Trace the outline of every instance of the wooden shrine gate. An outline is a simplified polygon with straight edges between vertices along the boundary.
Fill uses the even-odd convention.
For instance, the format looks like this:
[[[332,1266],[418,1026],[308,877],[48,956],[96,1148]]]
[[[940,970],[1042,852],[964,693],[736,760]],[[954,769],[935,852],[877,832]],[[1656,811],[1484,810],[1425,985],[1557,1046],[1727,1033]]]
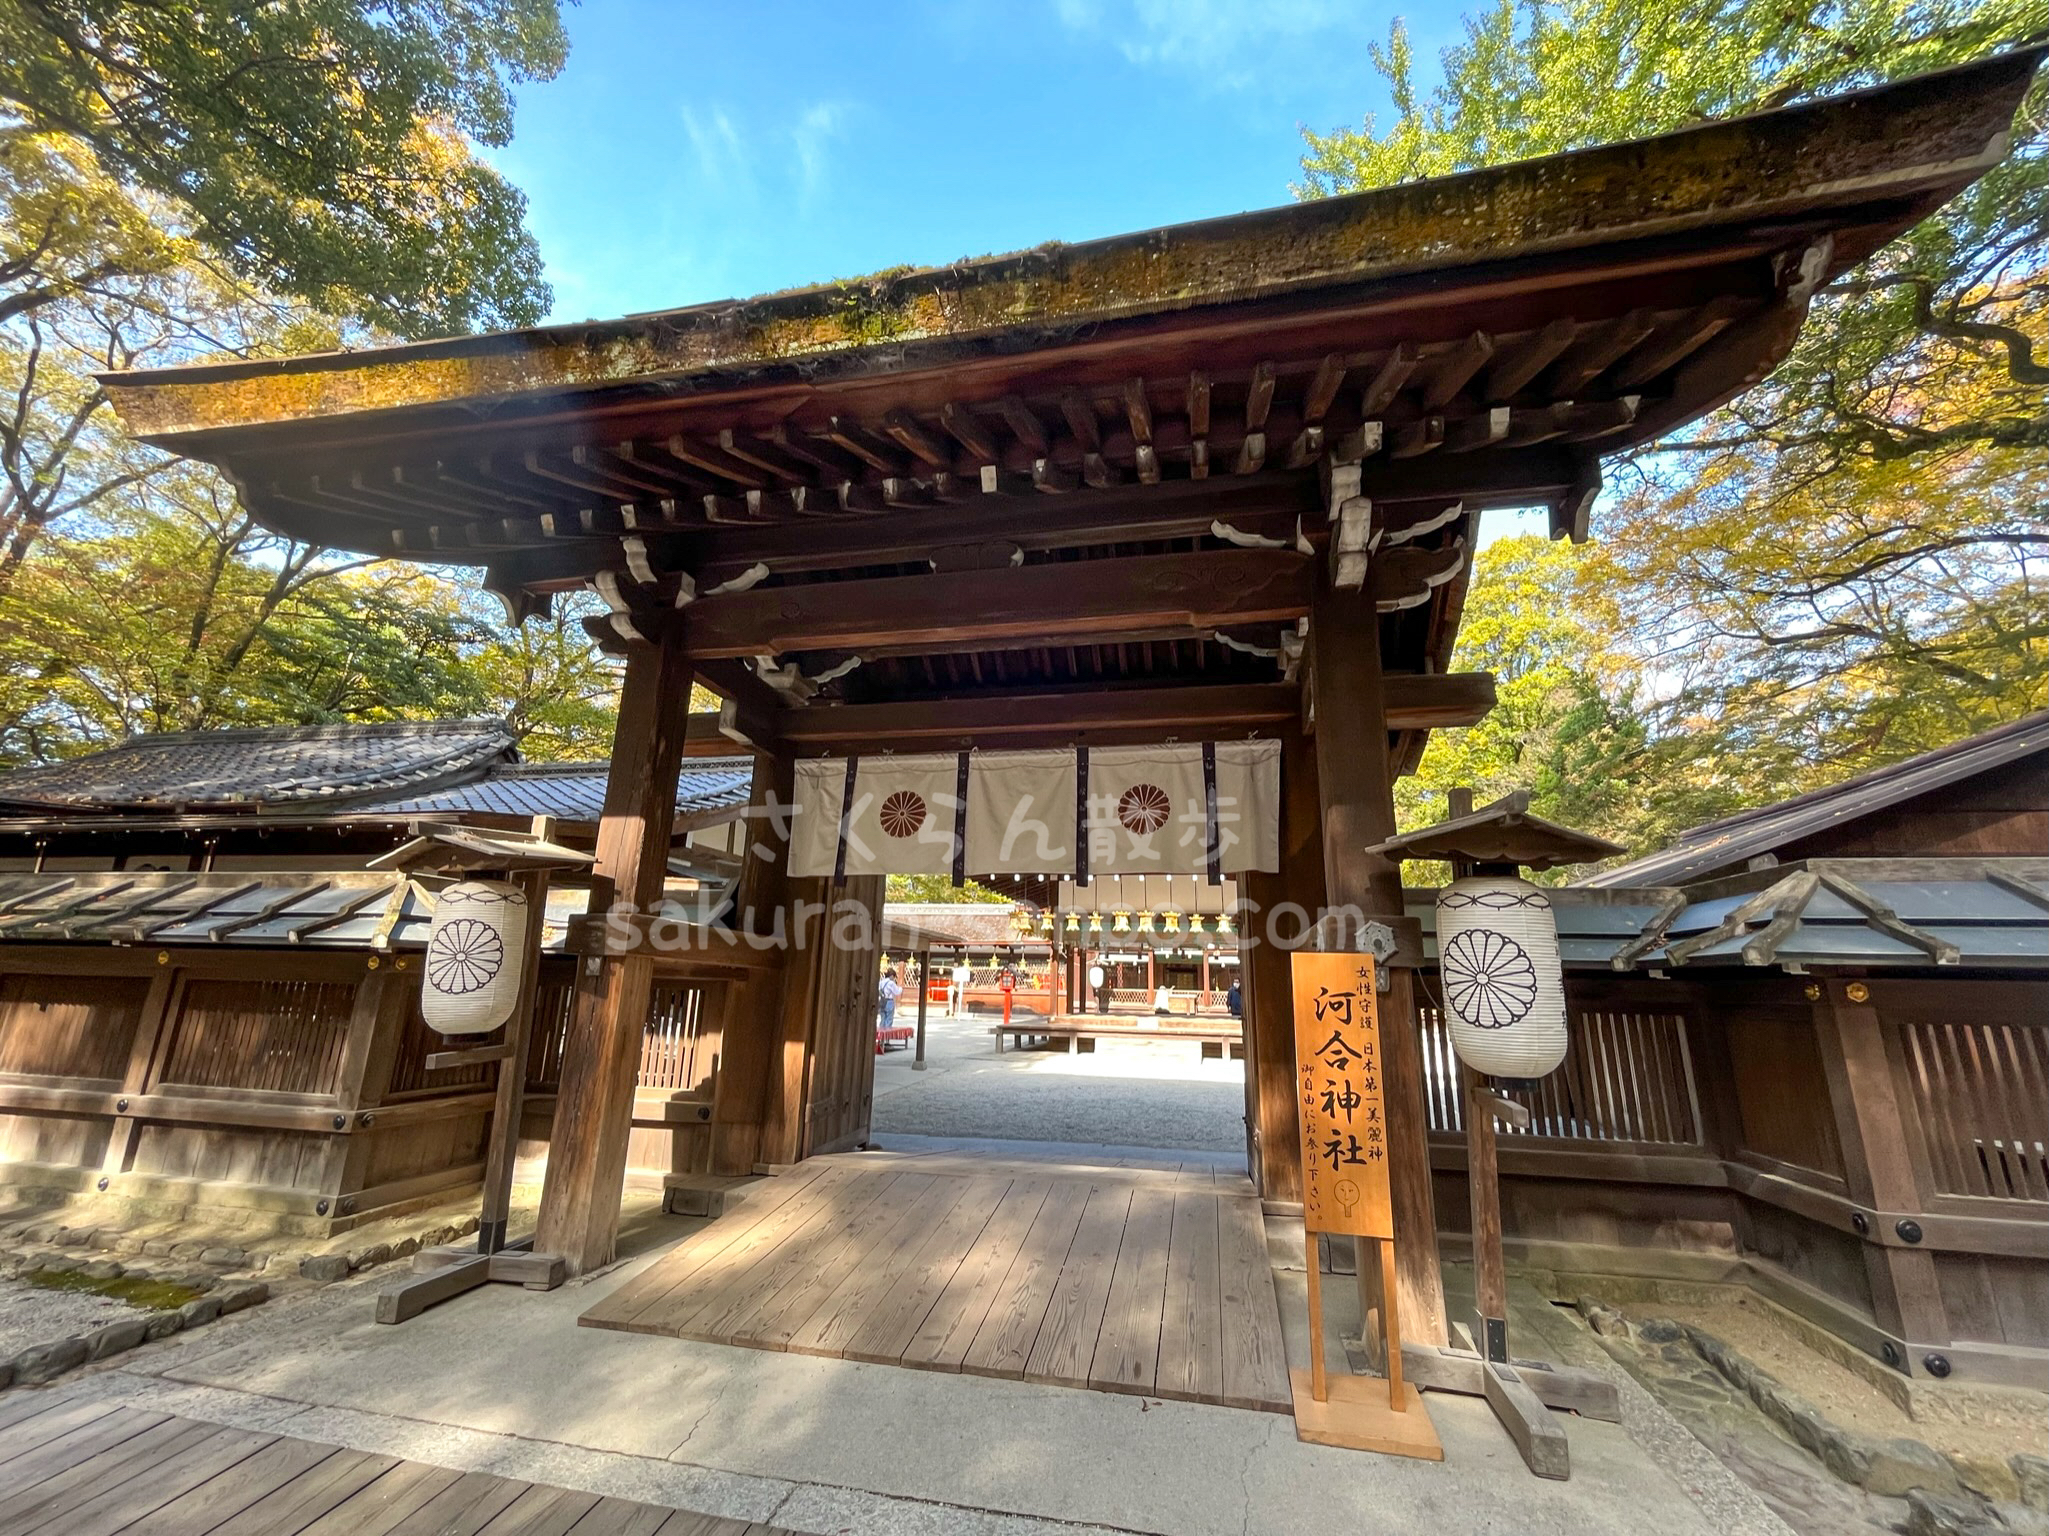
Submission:
[[[557,593],[594,589],[609,608],[592,631],[627,664],[596,865],[595,913],[624,904],[630,934],[654,932],[682,755],[749,744],[763,767],[739,903],[694,963],[725,981],[713,1166],[740,1172],[848,1143],[867,1113],[847,1000],[870,986],[805,950],[720,943],[720,935],[766,936],[854,884],[790,875],[786,815],[801,758],[1265,738],[1281,742],[1280,856],[1241,886],[1262,908],[1344,909],[1387,924],[1398,940],[1382,1017],[1401,1314],[1412,1340],[1446,1336],[1413,978],[1424,955],[1392,862],[1361,852],[1395,832],[1391,787],[1435,728],[1474,723],[1492,705],[1492,679],[1448,673],[1482,510],[1548,506],[1554,535],[1584,538],[1604,455],[1670,435],[1766,376],[1793,344],[1813,294],[1996,164],[2040,53],[2025,49],[1957,70],[1616,146],[1169,229],[630,319],[370,350],[111,375],[106,384],[128,426],[149,442],[227,467],[255,517],[277,532],[368,555],[475,564],[515,619],[546,610]],[[642,1029],[659,957],[646,945],[608,946],[586,932],[537,1243],[581,1272],[612,1258]],[[1281,1089],[1290,1063],[1285,955],[1261,945],[1245,967],[1261,1192],[1285,1203],[1299,1187]],[[686,700],[700,682],[727,701],[720,737],[685,741]],[[1028,898],[1061,872],[1009,868]]]

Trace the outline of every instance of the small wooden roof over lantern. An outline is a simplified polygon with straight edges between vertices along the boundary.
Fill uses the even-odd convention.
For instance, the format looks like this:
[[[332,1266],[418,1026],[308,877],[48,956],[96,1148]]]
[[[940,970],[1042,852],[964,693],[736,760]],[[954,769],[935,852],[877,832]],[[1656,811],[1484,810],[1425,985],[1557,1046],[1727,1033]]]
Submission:
[[[1521,877],[1521,869],[1543,870],[1600,859],[1621,851],[1617,844],[1529,815],[1527,792],[1515,792],[1478,811],[1463,810],[1443,822],[1375,845],[1370,851],[1392,859],[1431,858],[1451,861],[1456,878],[1436,896],[1435,931],[1445,1019],[1456,1054],[1473,1071],[1498,1079],[1529,1081],[1545,1077],[1563,1061],[1568,1045],[1568,1015],[1554,914],[1547,894]],[[1454,806],[1466,796],[1454,791]]]
[[[532,833],[474,828],[453,823],[416,823],[414,838],[368,862],[372,869],[401,869],[410,873],[453,874],[488,871],[508,873],[586,868],[593,864],[593,855]]]
[[[1375,844],[1366,850],[1393,860],[1435,859],[1485,872],[1512,872],[1516,867],[1540,871],[1601,860],[1624,851],[1621,844],[1559,825],[1528,812],[1529,792],[1516,791],[1484,807]]]

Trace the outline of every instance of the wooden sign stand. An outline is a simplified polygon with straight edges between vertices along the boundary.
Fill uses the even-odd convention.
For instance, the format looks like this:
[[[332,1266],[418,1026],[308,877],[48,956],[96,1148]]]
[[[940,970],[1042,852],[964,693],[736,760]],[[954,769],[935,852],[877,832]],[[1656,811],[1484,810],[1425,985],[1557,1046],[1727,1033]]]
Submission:
[[[411,1274],[387,1284],[377,1293],[375,1321],[392,1324],[404,1322],[437,1304],[496,1281],[538,1290],[554,1289],[566,1279],[566,1262],[559,1256],[532,1252],[532,1236],[507,1241],[513,1176],[524,1105],[524,1081],[537,989],[551,869],[589,863],[588,855],[552,844],[553,817],[536,817],[529,834],[482,834],[468,829],[415,840],[384,858],[417,866],[435,863],[474,872],[510,873],[528,900],[524,941],[527,963],[519,994],[499,1045],[428,1054],[428,1070],[497,1062],[497,1085],[489,1134],[476,1249],[448,1245],[420,1250],[413,1258]]]
[[[1310,1367],[1290,1372],[1297,1437],[1306,1442],[1442,1461],[1443,1449],[1415,1386],[1405,1379],[1396,1300],[1396,1258],[1384,1147],[1375,959],[1367,954],[1299,952],[1292,956],[1297,1071],[1304,1174],[1304,1244],[1306,1261]],[[1388,1373],[1385,1382],[1346,1373],[1333,1378],[1327,1373],[1318,1232],[1364,1237],[1378,1263]]]

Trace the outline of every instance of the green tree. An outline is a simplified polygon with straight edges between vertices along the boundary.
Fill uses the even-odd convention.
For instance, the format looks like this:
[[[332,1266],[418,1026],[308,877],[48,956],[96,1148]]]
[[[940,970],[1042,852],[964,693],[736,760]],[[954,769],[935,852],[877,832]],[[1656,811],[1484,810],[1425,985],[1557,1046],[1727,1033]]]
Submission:
[[[956,886],[948,875],[890,875],[886,883],[886,900],[893,902],[1010,904],[1011,898],[971,880]]]
[[[114,501],[89,532],[52,534],[0,611],[0,763],[39,761],[106,744],[128,733],[326,721],[492,715],[508,718],[530,757],[601,758],[608,749],[616,675],[583,639],[573,606],[553,621],[508,634],[489,617],[491,601],[473,582],[455,583],[409,565],[335,558],[261,530],[212,473],[185,464]]]
[[[1678,805],[1714,812],[1844,775],[1991,725],[2046,702],[2041,558],[2049,547],[2049,369],[2042,354],[2049,329],[2049,154],[2049,83],[2039,82],[2021,111],[2009,157],[1974,187],[1821,292],[1795,350],[1769,381],[1698,425],[1616,467],[1595,524],[1623,619],[1614,644],[1633,664],[1659,774],[1645,792],[1667,807],[1644,825],[1668,825]],[[1318,196],[1634,137],[1958,63],[2049,28],[2049,0],[1850,0],[1815,9],[1741,0],[1505,0],[1468,21],[1465,42],[1443,54],[1443,81],[1425,94],[1401,25],[1373,60],[1395,99],[1392,123],[1306,136],[1302,196]]]
[[[176,209],[185,233],[239,279],[405,336],[443,334],[539,320],[549,301],[519,192],[469,151],[469,142],[500,146],[512,135],[512,86],[556,74],[567,52],[556,0],[311,0],[253,6],[240,0],[11,0],[0,11],[0,129],[25,149],[0,149],[0,157],[70,160],[69,173],[52,179],[45,165],[35,205],[18,204],[14,263],[35,254],[27,274],[0,265],[0,319],[88,286],[109,269],[135,270],[113,251],[147,254],[154,242],[119,207],[103,212],[92,190],[101,177]]]
[[[1492,671],[1497,683],[1497,707],[1474,728],[1433,733],[1416,773],[1397,784],[1397,812],[1405,828],[1426,824],[1446,815],[1445,791],[1470,788],[1481,804],[1517,789],[1529,790],[1536,814],[1635,845],[1654,837],[1660,806],[1641,781],[1651,750],[1650,724],[1637,703],[1634,659],[1623,649],[1620,622],[1603,551],[1526,536],[1498,539],[1481,550],[1454,658],[1458,669]]]

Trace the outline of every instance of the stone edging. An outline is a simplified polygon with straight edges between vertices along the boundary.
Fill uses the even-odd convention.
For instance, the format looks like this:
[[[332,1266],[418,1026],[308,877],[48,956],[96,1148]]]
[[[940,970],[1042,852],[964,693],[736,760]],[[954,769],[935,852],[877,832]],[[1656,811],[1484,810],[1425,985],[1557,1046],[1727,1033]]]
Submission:
[[[2033,1529],[2040,1521],[2010,1524],[2001,1511],[2049,1513],[2049,1460],[2019,1452],[1996,1466],[1947,1454],[1911,1437],[1880,1438],[1840,1426],[1727,1343],[1699,1327],[1664,1318],[1634,1323],[1591,1298],[1581,1298],[1578,1308],[1595,1332],[1605,1337],[1634,1336],[1655,1344],[1684,1340],[1794,1442],[1814,1456],[1835,1477],[1875,1495],[1907,1498],[1912,1510],[1909,1529],[1913,1536],[1942,1536],[1954,1532],[1989,1535],[2015,1529]],[[1996,1479],[2002,1486],[1984,1487]]]
[[[0,1224],[0,1245],[31,1261],[43,1247],[78,1249],[183,1260],[220,1269],[247,1272],[293,1273],[322,1283],[342,1279],[354,1271],[458,1239],[478,1230],[478,1217],[470,1216],[456,1223],[438,1225],[400,1239],[369,1244],[360,1250],[320,1253],[254,1250],[228,1245],[170,1238],[140,1238],[115,1226],[66,1226],[46,1218],[30,1218]]]
[[[456,1224],[437,1227],[393,1242],[378,1242],[354,1253],[306,1254],[297,1259],[297,1272],[302,1278],[322,1283],[330,1283],[347,1278],[350,1273],[394,1259],[407,1258],[422,1249],[443,1245],[475,1233],[481,1223],[473,1215]]]
[[[14,1272],[19,1276],[40,1272],[83,1272],[94,1278],[119,1278],[125,1276],[168,1283],[205,1292],[180,1306],[114,1320],[82,1335],[71,1335],[30,1346],[0,1362],[0,1387],[41,1385],[87,1362],[97,1361],[262,1303],[269,1298],[269,1287],[260,1281],[221,1284],[210,1276],[155,1272],[123,1266],[110,1260],[84,1262],[61,1259],[33,1261]]]

